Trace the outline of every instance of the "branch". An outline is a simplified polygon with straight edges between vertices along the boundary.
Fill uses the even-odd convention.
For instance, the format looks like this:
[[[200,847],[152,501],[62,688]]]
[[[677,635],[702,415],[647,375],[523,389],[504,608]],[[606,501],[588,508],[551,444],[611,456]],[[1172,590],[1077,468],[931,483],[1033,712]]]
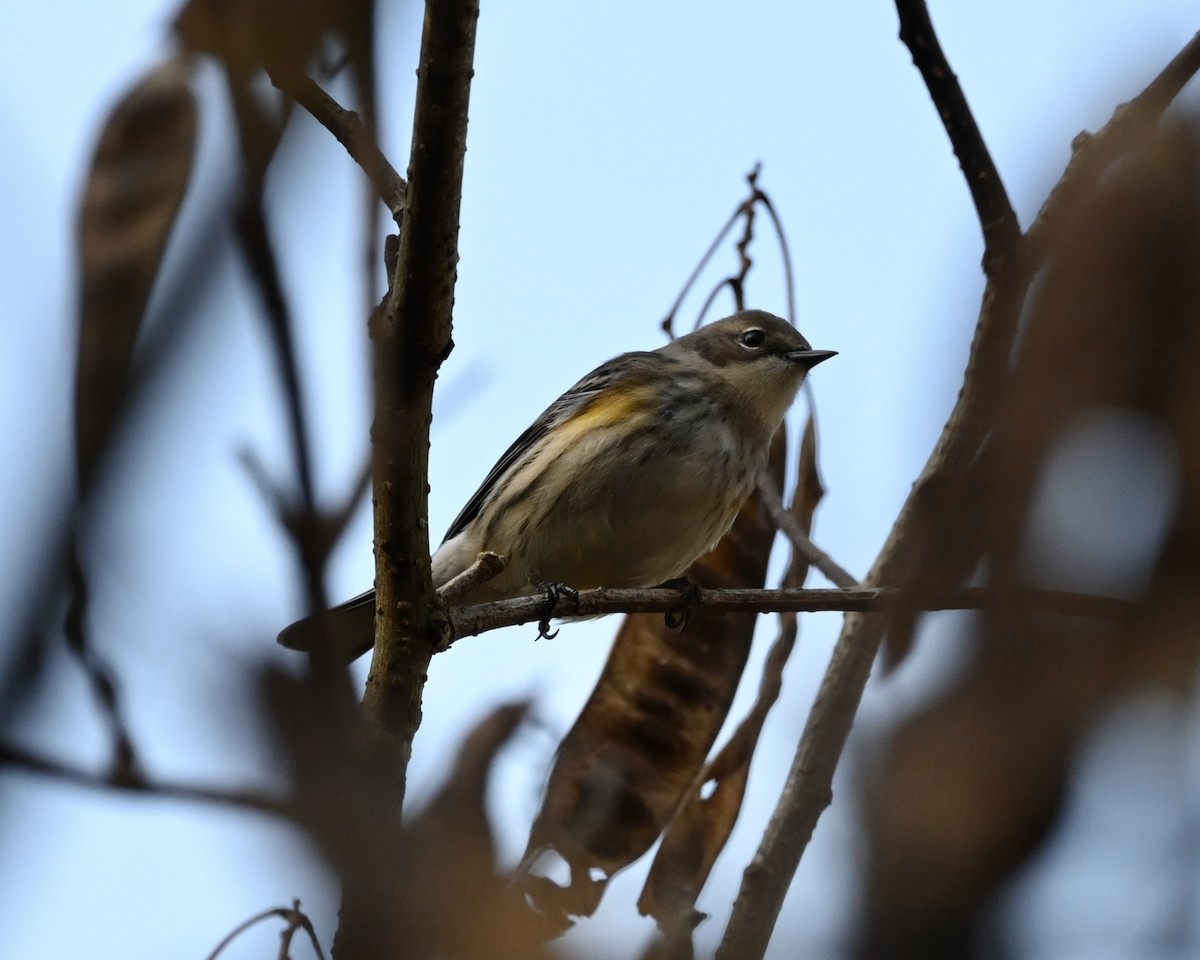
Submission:
[[[469,594],[476,588],[498,576],[508,565],[507,557],[488,551],[479,554],[474,562],[466,569],[441,586],[437,591],[438,597],[443,603],[452,603]]]
[[[420,719],[423,683],[432,653],[441,645],[446,628],[444,610],[435,595],[430,572],[428,532],[428,458],[433,388],[438,368],[451,349],[451,322],[458,253],[459,218],[478,0],[428,0],[420,56],[404,227],[389,294],[371,326],[375,349],[374,475],[376,575],[378,611],[377,638],[364,701],[369,715],[395,740],[399,799],[404,793],[404,769]]]
[[[900,22],[899,37],[909,50],[938,112],[967,182],[979,219],[985,243],[985,270],[990,273],[990,263],[1016,244],[1021,237],[1019,224],[1000,177],[961,88],[940,46],[924,0],[895,0]]]
[[[920,14],[920,29],[905,41],[915,43],[914,58],[924,74],[968,178],[984,230],[988,281],[960,395],[922,472],[909,495],[864,585],[875,588],[906,582],[906,545],[923,521],[933,486],[958,481],[982,445],[1004,379],[1019,312],[1038,264],[1034,253],[1040,245],[1021,240],[1008,225],[999,177],[989,178],[990,163],[964,99],[943,57],[922,4],[897,0],[903,23],[911,30],[911,17]],[[786,892],[819,817],[832,800],[832,780],[884,633],[883,619],[852,613],[847,618],[811,711],[780,798],[759,847],[745,874],[716,960],[754,960],[763,956]],[[1190,42],[1136,102],[1143,120],[1158,116],[1200,66],[1200,34]],[[1067,213],[1084,190],[1054,190],[1029,234]],[[1127,122],[1119,113],[1096,139],[1107,138],[1109,128]]]
[[[333,135],[343,146],[352,159],[364,172],[379,198],[387,207],[397,225],[401,223],[405,206],[407,185],[379,148],[377,140],[357,113],[344,108],[306,74],[296,74],[294,81],[286,81],[272,74],[272,81]]]
[[[793,513],[784,506],[778,487],[773,478],[765,471],[759,481],[759,489],[771,519],[792,545],[794,550],[832,583],[843,590],[852,591],[861,586],[859,581],[812,541]]]
[[[751,221],[747,226],[747,230],[752,229],[752,220],[754,207],[760,196],[756,183],[759,168],[757,165],[746,178],[751,188],[750,195],[737,206],[704,253],[685,282],[667,314],[660,326],[670,339],[675,339],[674,320],[685,299],[707,265],[711,260],[728,234],[740,217],[746,217]],[[701,309],[697,322],[698,327],[702,321],[708,307],[724,285],[731,283],[732,278],[725,278],[711,293]]]
[[[618,613],[682,613],[873,612],[882,610],[898,595],[896,590],[873,587],[850,589],[726,589],[657,587],[640,589],[591,589],[572,595],[560,590],[553,601],[544,596],[530,596],[463,607],[450,610],[451,642],[499,628],[557,618],[590,617]],[[1028,589],[1018,595],[1021,601],[1056,614],[1118,620],[1127,616],[1136,608],[1132,601],[1067,592]],[[987,601],[987,588],[960,588],[923,608],[930,610],[962,610],[982,608]]]
[[[151,780],[138,773],[123,776],[111,775],[103,776],[58,762],[11,744],[0,742],[0,767],[20,770],[76,786],[225,806],[290,817],[286,803],[248,791],[225,791],[206,786],[184,784]]]
[[[289,908],[274,908],[261,912],[240,924],[227,934],[208,956],[206,960],[217,960],[218,956],[240,935],[260,922],[274,918],[278,918],[286,921],[286,927],[281,936],[281,942],[278,956],[283,960],[290,956],[289,947],[296,931],[302,929],[307,933],[314,952],[320,960],[324,960],[324,955],[310,919],[300,910],[300,900],[293,900],[293,906]]]
[[[1074,139],[1072,157],[1063,175],[1050,194],[1026,234],[1026,238],[1031,247],[1043,254],[1049,237],[1057,234],[1066,215],[1078,209],[1082,199],[1091,193],[1105,172],[1145,127],[1157,122],[1170,104],[1200,69],[1200,33],[1197,33],[1138,96],[1117,108],[1107,124],[1096,134],[1081,133]]]

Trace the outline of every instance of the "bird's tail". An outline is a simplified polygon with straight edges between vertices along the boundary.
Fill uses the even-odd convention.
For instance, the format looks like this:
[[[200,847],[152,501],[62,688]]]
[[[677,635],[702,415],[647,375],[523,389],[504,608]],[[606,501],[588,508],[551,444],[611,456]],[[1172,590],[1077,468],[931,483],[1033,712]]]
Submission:
[[[371,650],[374,642],[375,614],[375,591],[372,589],[325,612],[309,616],[293,623],[279,633],[276,641],[286,648],[311,652],[326,636],[347,664]]]

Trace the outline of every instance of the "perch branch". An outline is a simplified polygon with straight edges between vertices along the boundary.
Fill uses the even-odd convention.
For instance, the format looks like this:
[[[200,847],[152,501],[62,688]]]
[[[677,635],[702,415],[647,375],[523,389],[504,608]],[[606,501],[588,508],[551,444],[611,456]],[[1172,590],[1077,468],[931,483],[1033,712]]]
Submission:
[[[588,617],[617,613],[679,613],[690,610],[712,613],[756,612],[874,612],[884,608],[896,591],[875,587],[860,587],[856,589],[719,589],[697,588],[694,592],[665,587],[638,589],[616,589],[602,588],[580,591],[576,596],[563,590],[548,610],[546,596],[531,596],[451,609],[450,614],[452,642],[495,629],[554,618]],[[1060,591],[1031,590],[1022,598],[1036,608],[1065,615],[1115,619],[1127,616],[1134,607],[1129,601]],[[961,588],[947,594],[944,599],[925,608],[931,610],[979,609],[985,602],[985,588]]]

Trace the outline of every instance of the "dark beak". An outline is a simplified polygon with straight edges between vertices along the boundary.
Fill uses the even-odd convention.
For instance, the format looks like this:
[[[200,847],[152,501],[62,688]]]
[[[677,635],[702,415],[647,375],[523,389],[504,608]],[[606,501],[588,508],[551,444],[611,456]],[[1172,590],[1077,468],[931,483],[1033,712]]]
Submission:
[[[792,351],[787,354],[788,359],[801,365],[807,370],[809,370],[818,364],[832,357],[837,355],[837,351],[823,350],[811,350]]]

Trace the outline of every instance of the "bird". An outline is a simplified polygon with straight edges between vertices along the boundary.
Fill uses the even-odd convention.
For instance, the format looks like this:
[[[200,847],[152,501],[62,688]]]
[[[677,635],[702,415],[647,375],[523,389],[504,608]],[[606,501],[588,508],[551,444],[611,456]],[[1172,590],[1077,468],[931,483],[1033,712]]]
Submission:
[[[433,584],[438,588],[469,568],[485,550],[507,558],[502,572],[454,601],[464,605],[537,594],[553,583],[570,589],[651,587],[680,578],[694,561],[713,548],[732,525],[743,503],[756,487],[772,439],[810,370],[837,352],[816,349],[787,321],[763,310],[745,310],[706,325],[655,350],[624,353],[595,368],[554,401],[505,451],[453,522],[431,559]],[[310,616],[283,629],[278,642],[295,649],[310,649],[324,628],[355,658],[370,649],[374,640],[375,593],[372,589],[336,607],[322,617]]]

